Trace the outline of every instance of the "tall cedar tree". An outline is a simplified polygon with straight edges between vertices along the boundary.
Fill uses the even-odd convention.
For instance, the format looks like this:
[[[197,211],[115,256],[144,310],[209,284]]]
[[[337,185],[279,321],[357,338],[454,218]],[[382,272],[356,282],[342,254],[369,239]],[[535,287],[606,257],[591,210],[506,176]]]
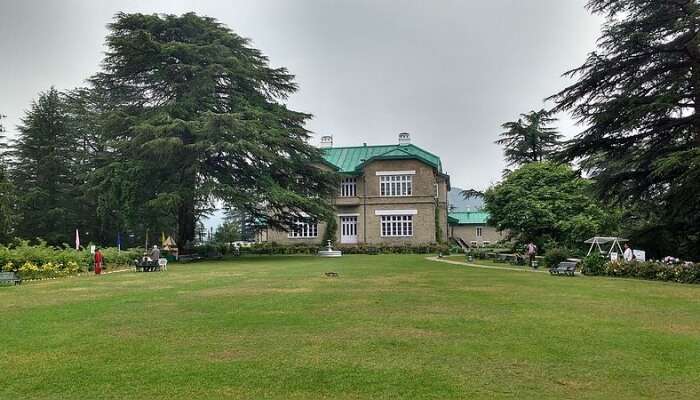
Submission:
[[[321,159],[321,151],[308,144],[309,133],[304,126],[310,115],[290,110],[282,102],[298,88],[285,68],[271,68],[266,56],[250,46],[249,40],[239,36],[213,19],[190,13],[181,16],[129,14],[120,13],[109,26],[108,49],[102,72],[92,78],[94,87],[107,92],[112,108],[105,130],[110,162],[99,170],[100,184],[106,190],[116,187],[129,191],[130,200],[151,215],[174,215],[179,246],[194,240],[197,217],[216,199],[253,217],[265,218],[271,226],[286,227],[293,223],[294,215],[320,218],[331,212],[330,206],[323,200],[335,190],[336,176],[315,167]]]
[[[579,160],[581,167],[595,179],[600,197],[628,205],[630,209],[629,227],[637,229],[637,240],[657,254],[664,252],[699,259],[700,253],[700,5],[697,0],[590,0],[587,7],[593,12],[607,17],[597,51],[590,54],[585,64],[565,74],[579,80],[551,98],[557,102],[556,111],[571,111],[587,128],[568,144],[563,154],[565,160]]]
[[[5,116],[0,113],[0,244],[6,243],[11,239],[14,217],[14,202],[12,186],[8,174],[7,166],[4,153],[5,149],[4,134],[5,130],[2,124],[2,120]]]
[[[526,114],[521,114],[521,118],[516,121],[504,123],[501,127],[506,130],[495,143],[504,146],[504,156],[509,165],[522,165],[533,162],[540,162],[546,160],[558,149],[562,135],[558,133],[557,129],[549,126],[558,120],[552,117],[550,112],[543,110],[538,111],[532,111]]]
[[[79,200],[76,204],[82,209],[83,221],[90,230],[92,239],[99,243],[108,244],[115,244],[119,235],[122,246],[140,245],[145,242],[147,232],[165,232],[172,233],[176,228],[175,216],[161,209],[154,213],[147,200],[133,194],[145,191],[153,185],[142,186],[143,179],[134,179],[137,173],[147,175],[152,179],[156,179],[153,171],[148,170],[136,160],[132,163],[117,163],[112,150],[109,146],[108,130],[120,116],[110,102],[110,93],[101,87],[75,89],[64,94],[66,117],[66,124],[76,140],[76,175],[84,182]]]
[[[26,238],[42,238],[50,244],[58,245],[71,242],[75,228],[79,226],[80,216],[76,204],[80,186],[74,168],[77,151],[74,139],[67,128],[63,99],[57,90],[52,87],[49,91],[42,93],[27,112],[19,129],[19,136],[12,147],[12,173],[17,193],[18,224],[16,230],[18,236]]]

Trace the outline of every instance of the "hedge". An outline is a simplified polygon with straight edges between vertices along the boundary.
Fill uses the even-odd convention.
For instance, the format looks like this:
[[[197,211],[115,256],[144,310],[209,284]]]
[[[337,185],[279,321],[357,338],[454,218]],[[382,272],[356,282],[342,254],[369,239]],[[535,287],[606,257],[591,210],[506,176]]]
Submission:
[[[693,284],[700,284],[700,264],[677,264],[671,265],[655,262],[607,262],[599,257],[587,257],[582,264],[582,271],[585,275],[633,278],[651,280]]]
[[[384,244],[378,245],[342,245],[334,246],[334,250],[339,250],[346,254],[372,254],[376,253],[385,254],[436,254],[438,253],[449,254],[450,250],[449,246],[445,244],[436,244],[432,244],[409,246],[393,246]],[[240,250],[242,254],[277,255],[282,254],[308,254],[313,255],[317,254],[319,250],[325,250],[326,246],[311,244],[283,245],[275,243],[262,243],[260,244],[255,244],[250,247],[242,247]]]
[[[92,269],[93,254],[85,250],[80,251],[70,248],[53,247],[42,243],[31,245],[26,241],[22,241],[11,247],[0,246],[0,268],[4,271],[16,271],[24,279],[34,279],[60,277],[76,274],[82,271],[87,271]],[[120,251],[115,248],[100,249],[104,257],[105,269],[129,265],[133,260],[138,258],[141,253],[137,251]]]

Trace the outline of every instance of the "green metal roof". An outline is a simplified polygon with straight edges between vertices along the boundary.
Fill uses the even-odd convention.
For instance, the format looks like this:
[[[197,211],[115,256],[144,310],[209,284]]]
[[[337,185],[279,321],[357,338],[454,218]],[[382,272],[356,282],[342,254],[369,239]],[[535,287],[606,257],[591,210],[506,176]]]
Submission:
[[[486,224],[489,217],[489,213],[480,211],[476,212],[450,212],[448,215],[448,221],[452,224],[462,225],[479,224]]]
[[[402,145],[394,145],[365,146],[349,147],[339,147],[323,149],[324,157],[325,161],[335,167],[342,173],[358,173],[366,163],[375,160],[400,159],[418,159],[435,168],[442,174],[442,165],[439,157],[412,144]]]

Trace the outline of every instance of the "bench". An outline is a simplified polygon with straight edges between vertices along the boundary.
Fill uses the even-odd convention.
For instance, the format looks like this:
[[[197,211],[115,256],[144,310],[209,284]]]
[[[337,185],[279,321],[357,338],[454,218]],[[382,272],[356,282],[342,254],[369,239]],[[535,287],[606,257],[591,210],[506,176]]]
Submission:
[[[143,261],[135,260],[134,263],[134,268],[136,272],[150,272],[159,271],[161,267],[158,261]]]
[[[181,255],[178,257],[178,261],[184,263],[188,262],[197,261],[204,259],[205,258],[197,254],[189,254],[187,255]]]
[[[15,272],[9,271],[11,272],[0,272],[0,283],[13,283],[14,285],[21,284],[22,280]]]
[[[577,264],[576,262],[563,261],[559,263],[556,267],[552,267],[549,271],[551,275],[565,275],[574,276]]]

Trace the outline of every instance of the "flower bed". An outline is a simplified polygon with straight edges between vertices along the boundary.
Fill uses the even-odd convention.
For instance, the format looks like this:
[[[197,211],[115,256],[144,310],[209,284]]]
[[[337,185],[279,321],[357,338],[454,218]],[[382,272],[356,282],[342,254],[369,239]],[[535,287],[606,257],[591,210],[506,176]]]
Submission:
[[[24,241],[12,247],[0,246],[0,268],[4,271],[16,271],[24,280],[51,278],[68,276],[92,269],[92,263],[93,255],[88,251],[80,251],[69,248],[60,248],[48,246],[44,243],[37,245],[32,245]],[[104,269],[129,265],[133,259],[138,258],[139,253],[135,251],[119,251],[115,248],[101,249],[105,262]]]
[[[606,262],[598,257],[598,259],[603,261],[598,261],[593,257],[589,257],[584,260],[582,267],[582,272],[587,275],[602,276],[621,277],[663,281],[694,284],[700,284],[700,264],[687,263],[681,264],[667,264],[656,262]]]

